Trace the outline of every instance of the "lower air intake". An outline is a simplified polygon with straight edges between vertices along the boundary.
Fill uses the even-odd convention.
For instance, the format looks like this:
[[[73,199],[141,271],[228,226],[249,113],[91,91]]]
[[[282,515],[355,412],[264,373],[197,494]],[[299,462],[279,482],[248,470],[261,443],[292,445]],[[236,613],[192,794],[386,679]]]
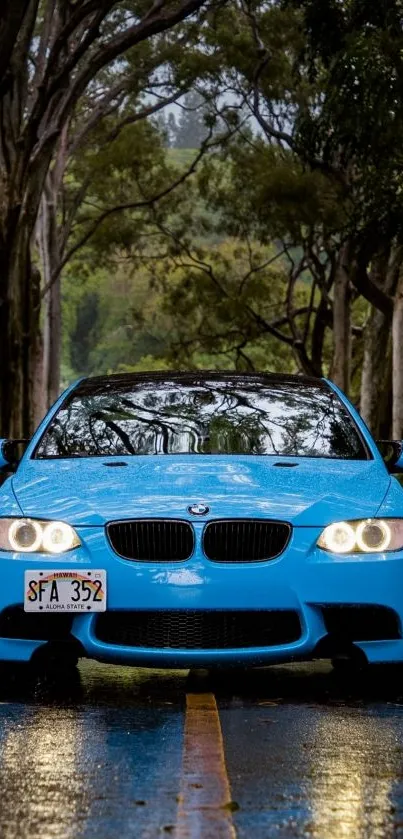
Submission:
[[[20,606],[9,607],[0,613],[0,637],[11,639],[22,639],[50,641],[51,640],[64,640],[69,638],[73,619],[71,615],[65,614],[26,613],[21,605]]]
[[[284,645],[297,641],[302,633],[298,613],[290,610],[278,611],[208,611],[172,610],[170,611],[108,611],[97,616],[95,634],[98,639],[108,644],[142,648],[190,650],[251,648]]]
[[[400,639],[401,635],[398,616],[393,610],[387,607],[372,605],[336,605],[332,606],[323,606],[322,611],[327,632],[331,635],[339,637],[346,641],[367,641]]]

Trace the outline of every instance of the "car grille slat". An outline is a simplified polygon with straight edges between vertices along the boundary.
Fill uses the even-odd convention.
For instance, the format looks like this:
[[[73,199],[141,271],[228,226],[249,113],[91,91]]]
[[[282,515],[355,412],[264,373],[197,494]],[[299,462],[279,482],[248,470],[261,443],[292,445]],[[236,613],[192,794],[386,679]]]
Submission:
[[[231,563],[270,560],[280,555],[286,547],[289,541],[291,533],[291,526],[284,522],[247,519],[211,521],[206,525],[203,536],[203,548],[206,556],[210,561]]]
[[[301,626],[298,612],[291,610],[216,611],[178,610],[165,610],[163,611],[108,611],[97,616],[95,626],[96,637],[102,642],[114,645],[155,649],[201,650],[206,649],[232,649],[280,646],[298,641],[301,635]]]
[[[191,524],[185,521],[157,519],[143,519],[109,523],[107,527],[108,538],[114,551],[121,556],[130,560],[162,562],[167,561],[183,561],[189,558],[193,552],[194,546],[194,533]]]

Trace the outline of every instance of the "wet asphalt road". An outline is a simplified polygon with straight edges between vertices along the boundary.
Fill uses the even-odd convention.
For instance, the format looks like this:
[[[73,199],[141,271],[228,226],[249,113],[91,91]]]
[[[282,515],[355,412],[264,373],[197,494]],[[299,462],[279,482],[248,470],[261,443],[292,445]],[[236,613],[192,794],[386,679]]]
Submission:
[[[234,836],[244,839],[315,837],[322,839],[403,837],[403,670],[378,669],[351,682],[332,672],[326,663],[290,666],[218,677],[212,674],[139,670],[82,662],[78,670],[47,678],[9,672],[2,673],[0,695],[0,834],[3,839],[112,839],[124,837],[152,839],[168,835],[204,839]],[[217,704],[225,758],[222,770],[230,786],[225,810],[231,823],[212,820],[209,830],[201,829],[196,806],[190,833],[178,830],[178,807],[183,806],[183,754],[187,696],[214,696]],[[204,778],[208,777],[210,753],[196,742],[204,736],[195,710],[191,763],[195,766],[194,792],[203,796],[204,779],[197,783],[198,761],[204,760]],[[200,798],[201,810],[215,817],[214,806]]]

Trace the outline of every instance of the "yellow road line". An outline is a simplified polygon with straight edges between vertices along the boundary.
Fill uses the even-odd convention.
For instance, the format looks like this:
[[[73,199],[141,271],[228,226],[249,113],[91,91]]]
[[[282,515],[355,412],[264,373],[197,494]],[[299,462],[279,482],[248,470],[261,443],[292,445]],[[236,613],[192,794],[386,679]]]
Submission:
[[[175,834],[176,839],[235,839],[236,835],[232,819],[231,792],[225,762],[223,741],[218,711],[214,695],[208,694],[188,694],[186,698],[186,714],[181,783]]]

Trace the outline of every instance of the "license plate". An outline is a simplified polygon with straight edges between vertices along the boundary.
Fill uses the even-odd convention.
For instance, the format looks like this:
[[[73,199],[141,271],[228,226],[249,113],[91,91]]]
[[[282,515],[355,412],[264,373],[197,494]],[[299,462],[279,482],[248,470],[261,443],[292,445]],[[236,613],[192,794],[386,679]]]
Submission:
[[[106,610],[106,570],[68,570],[36,569],[25,571],[24,604],[24,611],[29,612],[64,612],[73,613],[102,612]]]

